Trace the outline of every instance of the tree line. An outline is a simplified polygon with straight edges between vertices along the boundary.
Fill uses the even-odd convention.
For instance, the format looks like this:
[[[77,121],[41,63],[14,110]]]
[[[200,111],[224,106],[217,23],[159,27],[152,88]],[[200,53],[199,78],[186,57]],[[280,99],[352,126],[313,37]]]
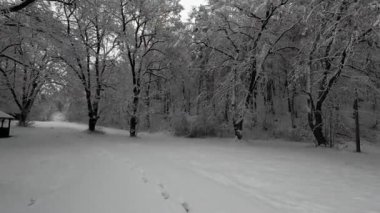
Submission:
[[[137,136],[137,129],[154,130],[172,129],[177,135],[196,137],[203,136],[235,136],[239,139],[263,131],[276,135],[313,136],[317,145],[331,145],[335,137],[350,136],[352,125],[352,103],[359,93],[362,111],[368,114],[368,129],[378,129],[378,113],[380,53],[380,2],[369,0],[315,0],[311,1],[279,0],[209,0],[208,4],[194,9],[186,23],[182,22],[180,15],[182,8],[178,0],[75,0],[67,1],[25,0],[18,4],[6,1],[0,4],[0,40],[0,82],[3,99],[18,108],[21,125],[26,125],[34,104],[43,112],[64,111],[71,120],[82,120],[86,111],[89,130],[95,131],[97,123],[128,128],[132,137]]]

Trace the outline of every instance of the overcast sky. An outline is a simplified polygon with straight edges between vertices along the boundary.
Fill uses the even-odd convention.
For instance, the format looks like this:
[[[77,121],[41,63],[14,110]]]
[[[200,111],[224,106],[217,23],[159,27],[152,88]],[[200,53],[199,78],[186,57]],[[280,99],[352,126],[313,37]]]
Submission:
[[[184,9],[181,14],[183,22],[184,21],[186,21],[188,17],[188,14],[191,12],[192,8],[193,7],[198,6],[202,4],[206,4],[207,2],[207,0],[181,0],[180,2],[184,7]]]

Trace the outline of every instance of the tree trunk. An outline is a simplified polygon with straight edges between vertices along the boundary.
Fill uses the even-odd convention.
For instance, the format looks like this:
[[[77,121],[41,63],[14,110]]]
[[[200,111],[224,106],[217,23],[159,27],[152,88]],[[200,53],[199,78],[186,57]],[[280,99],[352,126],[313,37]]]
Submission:
[[[136,137],[137,135],[136,131],[137,123],[137,117],[134,115],[132,115],[130,121],[130,137]]]
[[[240,113],[241,113],[239,107],[238,108],[237,93],[237,71],[234,67],[233,69],[234,75],[234,84],[232,94],[232,101],[233,119],[233,126],[235,135],[238,140],[241,140],[243,136],[242,137],[243,123],[243,118]]]
[[[317,141],[317,145],[319,146],[323,145],[327,145],[327,141],[323,133],[323,121],[322,112],[320,107],[317,107],[317,108],[310,113],[309,112],[308,118],[309,116],[309,125],[312,131],[314,136]]]
[[[151,128],[150,117],[150,109],[151,103],[150,96],[151,80],[151,74],[149,74],[149,78],[148,85],[146,91],[146,105],[147,109],[146,116],[146,128],[149,130]]]
[[[169,91],[166,91],[165,94],[165,102],[164,113],[166,118],[168,119],[170,116],[170,95]]]
[[[374,94],[374,98],[372,108],[375,115],[375,123],[372,128],[375,129],[379,128],[378,127],[379,121],[378,119],[379,117],[377,113],[377,96],[375,92]]]
[[[23,127],[27,127],[28,125],[27,121],[29,113],[29,111],[24,109],[25,110],[22,110],[20,114],[19,123],[18,125]]]
[[[353,106],[354,110],[355,123],[355,127],[356,143],[356,152],[360,153],[361,152],[360,139],[360,131],[359,116],[358,95],[356,90],[355,93],[356,96],[355,99]]]
[[[89,120],[88,127],[89,131],[94,132],[96,128],[97,120],[96,118],[90,117]]]
[[[226,98],[224,111],[223,118],[224,116],[224,120],[227,124],[229,121],[229,115],[228,117],[230,110],[230,97],[229,93],[227,93]]]
[[[290,101],[290,111],[291,121],[291,125],[293,129],[297,128],[296,121],[296,116],[294,104],[294,96],[292,96]]]
[[[134,94],[132,108],[132,114],[130,120],[130,137],[136,137],[137,135],[137,123],[138,125],[137,113],[139,101],[139,97],[140,91],[139,85],[135,85],[134,90]]]
[[[265,103],[268,113],[275,114],[274,106],[273,95],[274,87],[274,83],[272,79],[271,79],[266,82],[266,94],[264,95],[265,99]]]
[[[290,115],[291,121],[291,125],[293,129],[297,127],[296,124],[296,120],[295,103],[295,89],[293,86],[292,89],[288,89],[289,85],[287,82],[285,85],[285,87],[287,98],[288,111]]]
[[[327,145],[327,142],[325,136],[323,135],[323,131],[321,127],[316,127],[313,132],[313,134],[317,141],[318,146],[325,145]]]
[[[242,119],[234,120],[233,122],[235,137],[236,135],[237,139],[241,140],[243,136],[242,134],[243,126],[243,119],[241,118]]]

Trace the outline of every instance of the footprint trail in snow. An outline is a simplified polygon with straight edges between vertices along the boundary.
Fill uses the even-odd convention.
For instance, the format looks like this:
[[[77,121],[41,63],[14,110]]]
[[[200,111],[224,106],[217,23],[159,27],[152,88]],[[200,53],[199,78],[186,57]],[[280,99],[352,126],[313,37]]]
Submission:
[[[189,213],[190,211],[190,207],[188,203],[184,201],[179,201],[177,202],[172,200],[170,194],[167,190],[164,184],[158,181],[152,181],[152,179],[147,176],[145,171],[130,160],[126,160],[125,163],[128,164],[129,169],[138,173],[142,181],[146,184],[151,184],[156,185],[157,188],[158,186],[158,191],[162,198],[169,201],[173,204],[176,205],[180,205],[181,209],[185,210],[184,211],[184,212]]]

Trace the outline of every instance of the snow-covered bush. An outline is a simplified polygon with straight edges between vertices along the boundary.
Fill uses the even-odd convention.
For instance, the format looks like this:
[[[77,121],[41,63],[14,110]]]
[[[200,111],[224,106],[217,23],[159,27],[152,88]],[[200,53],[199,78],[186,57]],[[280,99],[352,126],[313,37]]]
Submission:
[[[190,134],[187,136],[196,138],[201,137],[213,137],[217,136],[216,131],[217,124],[216,120],[214,116],[210,116],[204,115],[200,115],[196,116],[191,120],[190,125]]]
[[[190,127],[190,123],[188,120],[188,115],[185,113],[177,113],[173,115],[171,120],[172,124],[173,132],[174,130],[174,135],[179,136],[188,136],[190,131],[189,132]]]
[[[174,135],[178,136],[182,136],[195,138],[204,137],[218,137],[216,136],[223,137],[234,134],[230,131],[231,127],[219,120],[215,116],[211,115],[206,115],[205,113],[195,116],[191,116],[185,113],[177,113],[172,116],[172,128],[174,132]]]

